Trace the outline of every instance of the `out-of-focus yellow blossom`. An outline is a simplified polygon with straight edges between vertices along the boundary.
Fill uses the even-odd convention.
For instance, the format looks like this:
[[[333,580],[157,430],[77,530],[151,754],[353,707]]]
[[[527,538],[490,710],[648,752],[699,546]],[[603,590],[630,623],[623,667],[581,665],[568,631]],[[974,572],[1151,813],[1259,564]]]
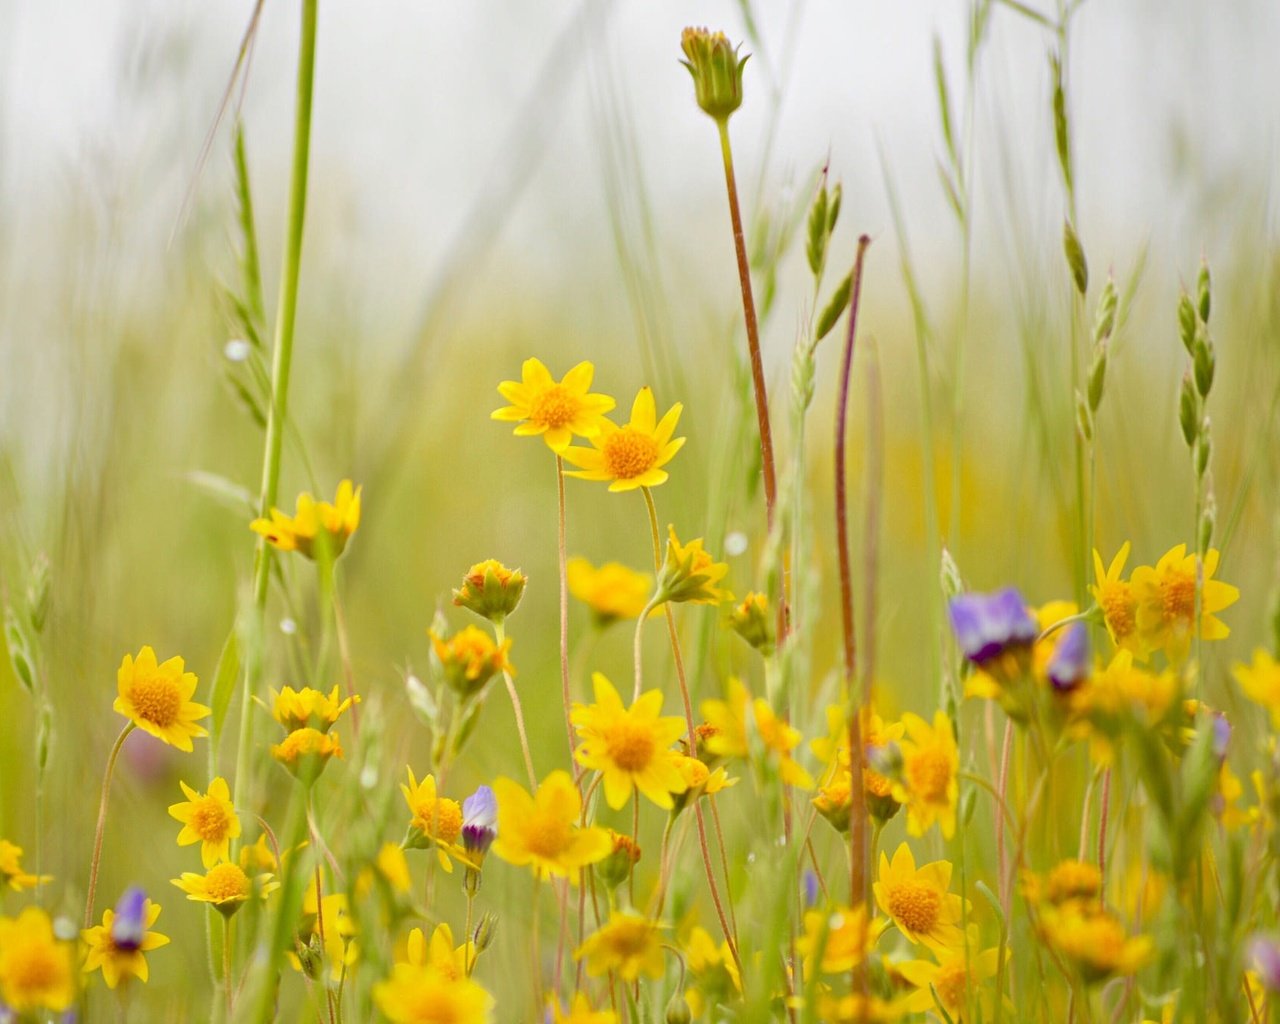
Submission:
[[[865,905],[860,904],[854,908],[838,907],[830,910],[816,909],[807,911],[804,916],[804,932],[797,940],[797,948],[809,966],[821,954],[821,970],[825,973],[844,973],[863,962],[887,926],[885,919],[870,917]]]
[[[729,622],[732,629],[749,644],[767,657],[773,653],[776,641],[775,615],[771,609],[766,595],[752,591],[730,611]]]
[[[950,719],[942,710],[937,710],[932,727],[918,716],[910,713],[904,715],[902,720],[905,736],[898,744],[902,757],[903,766],[901,780],[895,780],[892,793],[894,799],[907,807],[908,818],[907,825],[909,835],[922,836],[936,820],[945,838],[951,838],[955,830],[958,789],[959,756]]]
[[[652,978],[661,978],[664,973],[664,957],[660,932],[667,926],[629,911],[615,910],[611,911],[609,920],[586,939],[574,955],[575,959],[585,959],[587,973],[594,977],[612,971],[625,981],[635,981],[642,973]]]
[[[308,937],[304,947],[304,960],[291,950],[288,955],[295,969],[301,970],[312,978],[319,977],[323,964],[327,964],[329,981],[337,986],[359,958],[358,946],[354,938],[358,931],[355,920],[350,913],[346,894],[339,892],[324,894],[317,901],[317,890],[314,878],[306,890],[303,906],[303,914],[308,923],[303,934]]]
[[[766,700],[758,698],[753,701],[743,683],[736,677],[728,681],[728,695],[726,700],[705,700],[702,704],[702,711],[709,729],[705,731],[704,747],[712,757],[748,759],[750,752],[748,733],[748,712],[766,752],[778,756],[777,772],[783,782],[806,790],[813,787],[813,778],[794,758],[793,752],[801,741],[801,734],[774,713]]]
[[[53,880],[51,875],[38,876],[24,871],[21,864],[23,850],[8,840],[0,840],[0,885],[6,885],[14,891],[21,891],[45,884]]]
[[[582,809],[581,798],[568,772],[558,770],[550,773],[533,796],[518,783],[506,778],[494,780],[493,788],[498,804],[498,836],[492,849],[499,857],[515,865],[529,865],[538,877],[548,874],[567,876],[574,885],[577,881],[578,869],[597,862],[608,856],[614,848],[607,830],[593,826],[580,828],[577,823]]]
[[[280,744],[271,745],[270,752],[274,758],[299,779],[310,781],[319,775],[332,757],[342,758],[344,754],[338,733],[326,733],[310,727],[292,730]]]
[[[688,786],[679,764],[680,755],[672,746],[686,726],[679,716],[660,717],[663,700],[662,692],[656,689],[645,692],[629,708],[625,708],[616,689],[604,675],[598,672],[593,675],[595,703],[591,705],[575,704],[570,716],[582,742],[575,754],[579,763],[602,774],[605,799],[614,810],[622,808],[636,789],[658,806],[668,810],[673,806],[672,793],[683,793]]]
[[[180,780],[180,786],[187,800],[170,806],[168,810],[169,815],[184,825],[176,839],[179,847],[201,842],[201,860],[206,869],[229,857],[230,841],[241,836],[241,824],[232,804],[229,786],[224,778],[218,777],[210,783],[208,793],[203,795]]]
[[[895,1024],[903,1018],[904,1007],[901,1000],[887,1001],[876,995],[863,996],[857,993],[838,996],[827,993],[821,993],[818,1000],[819,1019],[826,1024]]]
[[[476,953],[474,945],[470,940],[455,946],[452,930],[447,923],[441,923],[432,931],[429,941],[421,928],[413,928],[408,937],[406,951],[407,963],[421,967],[428,967],[447,979],[456,980],[469,974],[468,968],[474,961]]]
[[[800,731],[778,716],[765,698],[756,698],[752,703],[752,713],[756,729],[767,751],[778,756],[778,775],[783,782],[801,789],[813,789],[814,781],[809,772],[795,760],[793,753],[803,739]]]
[[[1097,983],[1110,977],[1133,974],[1143,966],[1151,955],[1153,944],[1148,936],[1130,937],[1120,920],[1107,910],[1087,909],[1077,902],[1069,902],[1059,907],[1047,906],[1040,909],[1039,930],[1048,943],[1080,976],[1085,983]]]
[[[676,603],[720,604],[733,598],[728,591],[717,586],[728,573],[728,563],[718,563],[703,547],[703,538],[696,538],[685,544],[681,543],[673,525],[669,525],[669,534],[665,557],[658,583],[660,599]]]
[[[429,629],[434,652],[442,667],[445,681],[460,697],[469,697],[477,694],[494,675],[504,671],[514,676],[515,670],[508,657],[512,639],[507,637],[499,646],[488,632],[473,625],[468,625],[450,637],[444,637]]]
[[[124,980],[135,977],[145,984],[149,978],[149,969],[145,954],[170,943],[170,937],[148,930],[156,923],[162,907],[145,898],[141,903],[139,916],[129,929],[133,934],[123,935],[116,920],[117,912],[111,909],[104,911],[102,924],[83,930],[81,935],[86,947],[83,970],[86,974],[101,968],[104,980],[109,989],[114,989]],[[134,889],[140,899],[143,893]]]
[[[418,783],[411,768],[407,768],[408,784],[401,784],[401,790],[411,814],[409,826],[410,834],[408,845],[417,848],[436,847],[439,863],[445,872],[453,872],[451,855],[466,860],[466,855],[457,842],[462,830],[463,822],[462,808],[458,801],[438,795],[434,775],[428,774]]]
[[[23,909],[16,918],[0,916],[0,999],[7,1008],[19,1014],[42,1009],[59,1012],[68,1008],[74,999],[76,987],[72,944],[56,937],[51,919],[43,909],[29,906]]]
[[[881,851],[878,878],[872,886],[877,903],[910,942],[924,944],[937,953],[963,946],[964,935],[961,929],[965,903],[960,896],[949,892],[952,866],[948,861],[935,861],[916,868],[914,858],[906,843],[901,843],[891,860]]]
[[[1251,700],[1269,711],[1273,729],[1280,729],[1280,663],[1266,650],[1260,647],[1254,650],[1251,665],[1238,662],[1233,666],[1233,675],[1246,696]]]
[[[563,1009],[558,999],[553,999],[550,1004],[551,1024],[618,1024],[619,1017],[611,1010],[594,1010],[585,994],[577,992],[570,1007]]]
[[[593,448],[567,447],[561,453],[565,461],[580,468],[567,474],[584,479],[610,482],[609,491],[619,492],[660,485],[668,479],[668,473],[663,468],[683,446],[685,439],[672,437],[683,407],[677,402],[658,422],[653,394],[647,386],[640,389],[633,404],[630,421],[622,428],[607,420],[601,420],[599,433],[589,438]]]
[[[995,993],[986,983],[996,975],[1000,950],[993,948],[978,952],[967,952],[963,948],[940,954],[937,964],[926,960],[914,960],[893,965],[892,969],[915,988],[902,1002],[903,1009],[913,1013],[924,1013],[935,1009],[934,995],[954,1021],[959,1021],[967,1011],[971,999],[976,998],[981,1004],[984,1021],[994,1019]]]
[[[1224,761],[1219,771],[1218,782],[1218,790],[1211,804],[1213,811],[1225,829],[1232,830],[1251,827],[1261,822],[1262,813],[1259,807],[1241,807],[1240,803],[1244,789],[1242,782],[1235,774],[1228,763]]]
[[[339,700],[339,687],[335,685],[328,694],[309,687],[296,690],[287,685],[279,692],[272,691],[272,714],[275,720],[288,731],[309,727],[327,733],[342,714],[361,699],[357,694]]]
[[[597,569],[586,558],[574,557],[566,562],[567,583],[570,594],[590,609],[597,624],[603,627],[617,620],[634,619],[639,617],[648,603],[653,587],[653,576],[638,572],[618,562],[606,562]]]
[[[594,365],[587,361],[580,362],[565,374],[560,382],[556,382],[545,365],[538,358],[528,358],[522,364],[522,381],[505,381],[499,384],[498,391],[510,404],[491,413],[492,420],[518,423],[513,432],[518,436],[541,436],[549,448],[559,456],[569,446],[572,436],[595,437],[600,433],[605,415],[615,407],[616,401],[608,395],[588,393],[594,374]]]
[[[392,1024],[489,1024],[494,1000],[474,979],[446,977],[436,970],[406,963],[394,964],[391,977],[377,983],[373,990],[374,1002]]]
[[[1101,554],[1095,549],[1093,555],[1096,583],[1089,588],[1101,612],[1109,635],[1117,647],[1127,650],[1140,659],[1145,660],[1147,649],[1137,625],[1137,601],[1132,584],[1121,577],[1132,546],[1126,541],[1104,571]]]
[[[1196,632],[1196,602],[1197,556],[1186,552],[1186,544],[1180,544],[1163,555],[1155,567],[1141,566],[1132,571],[1131,582],[1137,605],[1136,622],[1144,643],[1151,649],[1163,649],[1171,661],[1177,663],[1185,659]],[[1229,628],[1215,614],[1234,604],[1239,599],[1239,590],[1235,586],[1213,579],[1219,560],[1219,551],[1210,548],[1203,563],[1199,632],[1204,640],[1223,639],[1230,634]]]
[[[1178,697],[1178,679],[1170,669],[1156,673],[1135,665],[1133,653],[1128,650],[1118,650],[1104,669],[1094,671],[1087,681],[1068,694],[1069,727],[1073,734],[1090,737],[1092,755],[1100,763],[1110,763],[1112,753],[1111,740],[1120,733],[1127,721],[1132,721],[1141,727],[1153,727],[1164,719]]]
[[[308,558],[315,558],[323,546],[328,558],[335,559],[342,554],[349,539],[359,526],[361,511],[361,487],[353,487],[352,481],[344,479],[338,486],[333,503],[317,499],[306,491],[297,496],[295,513],[291,518],[276,508],[270,509],[270,518],[256,518],[250,525],[251,529],[281,551],[297,551]]]
[[[131,720],[136,726],[166,743],[186,752],[193,751],[192,738],[207,736],[207,731],[194,722],[211,714],[211,708],[190,701],[198,684],[196,674],[184,671],[184,659],[176,656],[159,663],[151,646],[143,646],[136,659],[126,654],[118,671],[118,695],[113,704],[113,709]]]
[[[1021,879],[1021,890],[1028,903],[1035,904],[1047,903],[1054,906],[1061,906],[1072,902],[1087,903],[1096,903],[1101,891],[1102,881],[1101,872],[1096,865],[1074,859],[1067,859],[1056,864],[1044,878],[1033,872],[1024,872]]]
[[[693,984],[685,991],[684,996],[694,1018],[701,1017],[708,1006],[727,1001],[741,992],[741,978],[727,940],[718,946],[708,932],[700,926],[694,926],[682,946],[686,965]]]

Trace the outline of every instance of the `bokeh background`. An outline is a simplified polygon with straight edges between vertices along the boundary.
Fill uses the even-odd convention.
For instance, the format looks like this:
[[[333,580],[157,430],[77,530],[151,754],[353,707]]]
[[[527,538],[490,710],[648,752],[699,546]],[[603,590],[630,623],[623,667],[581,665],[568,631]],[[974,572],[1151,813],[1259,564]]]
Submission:
[[[405,715],[402,675],[427,663],[426,627],[469,563],[491,556],[526,569],[531,580],[513,651],[546,771],[563,757],[556,666],[554,466],[546,451],[489,422],[498,384],[536,353],[558,373],[585,357],[624,409],[637,386],[653,384],[661,407],[682,400],[688,444],[658,496],[660,516],[730,557],[735,592],[757,588],[763,503],[753,483],[754,426],[716,137],[678,63],[680,28],[705,22],[747,42],[747,102],[731,124],[760,287],[774,290],[764,329],[776,421],[787,434],[790,350],[814,313],[802,242],[781,243],[804,212],[823,164],[845,192],[827,288],[844,272],[859,232],[871,235],[861,338],[873,339],[886,398],[878,674],[888,708],[928,710],[938,691],[925,654],[939,571],[923,509],[926,478],[939,495],[939,534],[973,587],[1018,583],[1034,603],[1071,594],[1073,398],[1067,346],[1072,292],[1060,242],[1066,202],[1053,145],[1048,31],[997,3],[978,51],[968,54],[967,5],[952,3],[677,3],[666,0],[322,4],[308,219],[283,495],[350,477],[365,485],[366,518],[343,564],[359,688],[396,718],[376,787],[425,760],[426,734]],[[31,786],[38,711],[5,666],[0,675],[0,833],[41,854],[74,909],[88,857],[102,762],[119,724],[110,709],[119,658],[147,642],[209,679],[248,582],[254,548],[235,489],[258,490],[261,433],[234,390],[237,329],[224,294],[238,279],[231,127],[243,116],[270,310],[277,283],[291,137],[297,10],[268,0],[245,86],[217,117],[252,4],[6,0],[0,7],[0,549],[5,600],[18,600],[38,554],[51,564],[52,606],[42,649],[53,715],[47,814],[37,823]],[[1177,298],[1206,258],[1214,270],[1218,376],[1211,402],[1222,577],[1242,587],[1231,639],[1213,652],[1211,692],[1230,707],[1226,667],[1264,637],[1277,571],[1280,361],[1280,8],[1267,1],[1090,0],[1074,16],[1067,66],[1080,233],[1093,274],[1087,316],[1109,271],[1126,297],[1098,427],[1097,538],[1106,558],[1128,538],[1140,563],[1193,536],[1193,480],[1178,426]],[[203,978],[200,916],[166,882],[193,863],[172,841],[176,780],[204,770],[137,735],[116,787],[100,903],[133,879],[158,892],[175,945],[153,965],[152,1005],[181,1013],[184,972]],[[819,598],[834,591],[830,492],[834,337],[823,343],[805,467],[813,558],[795,572]],[[646,565],[649,544],[640,499],[570,482],[570,553]],[[966,242],[938,178],[944,151],[934,66],[940,51],[971,195],[972,230]],[[705,612],[683,622],[699,654],[695,690],[713,696],[730,670],[753,672],[744,649]],[[506,698],[493,701],[457,785],[519,771]],[[817,626],[811,689],[830,686],[837,621],[827,600]],[[590,652],[591,666],[625,677],[630,639],[620,628]],[[852,478],[861,488],[867,421],[855,400]],[[270,680],[289,683],[288,636],[277,634]],[[924,393],[934,409],[932,445],[921,443]]]

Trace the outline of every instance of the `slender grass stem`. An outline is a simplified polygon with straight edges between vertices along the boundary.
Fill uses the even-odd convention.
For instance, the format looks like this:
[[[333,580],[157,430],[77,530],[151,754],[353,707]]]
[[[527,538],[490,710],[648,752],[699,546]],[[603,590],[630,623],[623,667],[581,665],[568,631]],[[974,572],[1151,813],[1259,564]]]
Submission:
[[[556,455],[558,509],[557,538],[559,588],[559,653],[563,709],[569,753],[570,770],[581,797],[581,772],[574,756],[575,748],[574,731],[571,719],[571,699],[568,639],[568,600],[565,485],[563,457]]]
[[[126,738],[137,726],[131,721],[125,725],[114,744],[109,754],[104,773],[89,879],[84,917],[84,928],[92,927],[95,896],[112,778],[117,760]]]
[[[232,965],[232,953],[233,949],[232,932],[232,919],[228,917],[223,917],[223,962],[222,969],[225,994],[227,1021],[230,1022],[234,1020],[234,991]]]
[[[637,619],[633,637],[633,672],[634,676],[633,691],[633,702],[639,699],[642,688],[642,646],[643,626],[650,614],[656,606],[658,595],[655,591],[654,596],[646,605]],[[654,550],[659,550],[656,531],[654,537]],[[655,570],[661,572],[661,564],[655,559]]]
[[[537,778],[531,754],[521,701],[510,672],[504,669],[502,674],[513,708],[522,753],[529,781],[531,795],[537,792]],[[496,643],[501,650],[506,638],[504,620],[498,619],[493,622]]]

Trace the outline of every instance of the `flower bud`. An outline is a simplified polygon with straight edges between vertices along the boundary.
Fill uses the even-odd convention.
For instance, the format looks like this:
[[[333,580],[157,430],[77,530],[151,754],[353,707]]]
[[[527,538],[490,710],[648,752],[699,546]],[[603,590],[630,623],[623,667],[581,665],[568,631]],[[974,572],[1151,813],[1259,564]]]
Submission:
[[[1064,252],[1076,287],[1082,296],[1087,292],[1088,278],[1087,262],[1083,248],[1073,226],[1069,220],[1064,220],[1063,235]]]
[[[505,670],[514,675],[514,670],[507,657],[512,641],[508,637],[499,647],[485,631],[473,626],[468,626],[451,637],[443,637],[433,629],[429,631],[434,651],[442,669],[444,681],[458,696],[465,699],[479,693],[492,676]]]
[[[517,609],[528,579],[519,569],[508,569],[495,559],[489,559],[472,566],[465,576],[461,587],[453,590],[453,603],[457,606],[464,607],[489,620],[499,623]]]
[[[1196,337],[1198,329],[1196,310],[1189,296],[1184,291],[1179,300],[1177,313],[1178,317],[1180,339],[1188,355],[1193,355]]]
[[[1196,392],[1190,374],[1184,374],[1181,387],[1179,406],[1179,421],[1185,443],[1189,448],[1194,446],[1200,427],[1198,410],[1199,406]]]
[[[476,926],[473,933],[472,939],[477,954],[488,948],[492,943],[496,935],[498,919],[493,913],[485,912]]]
[[[742,104],[742,76],[747,57],[738,58],[736,48],[732,47],[724,34],[703,28],[687,27],[682,32],[681,47],[687,59],[681,62],[689,71],[694,81],[696,100],[702,110],[717,121],[723,123]]]
[[[1088,379],[1087,393],[1090,410],[1095,413],[1100,406],[1104,391],[1108,357],[1107,348],[1105,342],[1099,342],[1095,352]]]
[[[677,989],[673,994],[667,1005],[664,1018],[665,1024],[691,1024],[692,1018],[690,1009],[683,992]]]
[[[1202,260],[1197,283],[1197,299],[1199,318],[1206,326],[1209,322],[1211,307],[1211,281],[1208,263]]]
[[[1193,361],[1194,373],[1197,389],[1201,397],[1207,397],[1213,382],[1216,362],[1216,358],[1212,343],[1206,334],[1201,333],[1194,344]]]
[[[1090,657],[1087,628],[1083,622],[1076,622],[1066,627],[1064,634],[1058,642],[1048,663],[1046,673],[1055,691],[1059,693],[1066,693],[1076,688],[1089,675]]]
[[[682,545],[673,527],[669,525],[669,535],[664,562],[658,585],[658,601],[718,604],[731,598],[728,592],[716,586],[728,572],[728,564],[715,562],[712,556],[704,550],[702,537]]]
[[[627,879],[641,856],[641,849],[629,836],[610,830],[613,846],[612,852],[595,866],[596,875],[609,890],[615,889]]]
[[[770,611],[767,598],[764,594],[752,592],[731,611],[729,621],[734,631],[748,643],[767,657],[773,653],[775,646],[773,616]]]

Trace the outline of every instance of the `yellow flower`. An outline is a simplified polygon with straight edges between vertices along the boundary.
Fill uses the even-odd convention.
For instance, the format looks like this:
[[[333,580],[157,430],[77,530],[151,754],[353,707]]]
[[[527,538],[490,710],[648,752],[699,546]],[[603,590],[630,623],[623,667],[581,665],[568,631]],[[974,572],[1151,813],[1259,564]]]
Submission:
[[[270,754],[299,779],[313,780],[323,769],[331,757],[344,757],[337,733],[326,733],[310,727],[292,730],[282,742],[270,747]]]
[[[586,558],[576,557],[569,559],[566,565],[568,588],[572,596],[588,606],[599,625],[604,626],[618,619],[634,619],[639,617],[648,603],[652,588],[652,576],[633,570],[619,562],[608,562],[595,569]]]
[[[491,621],[502,621],[517,608],[527,583],[527,577],[518,569],[509,569],[495,559],[488,559],[472,566],[464,577],[461,587],[453,590],[452,595],[454,605],[466,608]]]
[[[248,900],[256,894],[260,898],[264,898],[280,886],[270,874],[261,874],[252,879],[237,863],[225,862],[212,867],[205,875],[185,871],[180,878],[171,880],[173,884],[186,893],[189,900],[207,902],[225,916],[230,917]]]
[[[532,797],[519,783],[501,777],[492,784],[498,804],[498,836],[492,851],[513,865],[529,865],[539,877],[547,873],[569,877],[575,885],[578,869],[601,860],[612,852],[613,844],[606,829],[595,827],[578,828],[577,823],[582,807],[581,798],[569,774],[561,769],[550,773]]]
[[[329,694],[307,687],[297,690],[287,685],[280,692],[272,691],[273,702],[272,713],[274,719],[288,731],[304,728],[311,728],[327,733],[341,715],[354,704],[359,703],[361,698],[356,694],[339,701],[339,688],[335,685]]]
[[[827,737],[814,738],[809,747],[825,766],[818,797],[813,800],[814,805],[839,831],[847,830],[852,793],[848,725],[844,708],[832,703],[826,707]],[[860,710],[860,735],[864,749],[863,786],[867,810],[871,816],[882,823],[894,818],[901,805],[892,797],[893,784],[889,778],[867,766],[872,753],[902,738],[904,729],[901,723],[886,724],[872,708],[865,706]]]
[[[1180,544],[1163,555],[1155,567],[1141,566],[1134,570],[1131,581],[1137,604],[1137,627],[1148,647],[1163,649],[1172,661],[1179,662],[1186,657],[1196,626],[1195,617],[1197,558],[1194,553],[1187,554],[1185,544]],[[1237,587],[1212,579],[1218,565],[1219,551],[1210,548],[1203,563],[1203,581],[1200,608],[1200,635],[1207,640],[1223,639],[1230,634],[1229,627],[1216,617],[1216,613],[1235,603],[1240,596]]]
[[[1097,899],[1101,891],[1102,879],[1100,869],[1095,865],[1072,859],[1057,863],[1050,872],[1046,880],[1045,897],[1053,905],[1062,905],[1072,901],[1090,902]]]
[[[741,992],[741,977],[727,940],[723,940],[718,947],[708,932],[700,926],[693,926],[684,945],[685,958],[688,970],[697,983],[699,990],[709,991],[719,996],[727,996],[732,991]],[[700,1009],[694,1009],[694,1016],[700,1016]],[[688,1001],[693,990],[685,994]],[[729,985],[723,984],[727,980]]]
[[[52,876],[48,875],[37,876],[24,871],[21,865],[23,850],[8,840],[0,840],[0,885],[8,885],[13,891],[20,891],[47,883],[52,880]]]
[[[446,923],[440,923],[433,931],[429,941],[420,927],[412,929],[408,938],[406,951],[407,963],[420,967],[428,967],[447,980],[457,980],[466,976],[469,962],[474,962],[475,956],[474,944],[469,941],[455,947],[451,927]]]
[[[306,890],[303,907],[303,916],[310,919],[310,927],[301,934],[309,940],[303,946],[305,961],[292,951],[288,954],[294,967],[313,978],[318,977],[323,963],[328,963],[330,982],[340,984],[346,971],[358,961],[358,948],[354,938],[358,930],[354,918],[350,915],[346,893],[337,892],[324,895],[318,900],[314,878]]]
[[[401,962],[395,965],[390,978],[377,983],[373,990],[374,1001],[392,1024],[489,1024],[494,999],[473,979],[445,977],[435,970]]]
[[[1074,901],[1059,908],[1049,907],[1041,910],[1040,929],[1046,940],[1080,975],[1086,983],[1098,982],[1114,975],[1130,975],[1140,969],[1149,958],[1152,951],[1152,940],[1147,936],[1129,937],[1120,921],[1108,911],[1095,909],[1091,910]]]
[[[1126,541],[1104,572],[1101,554],[1095,549],[1093,553],[1096,583],[1089,589],[1103,614],[1105,625],[1112,640],[1119,647],[1130,651],[1139,658],[1145,658],[1146,650],[1142,635],[1137,629],[1137,603],[1132,584],[1121,577],[1130,551],[1130,543]]]
[[[1133,654],[1127,650],[1118,650],[1104,670],[1095,670],[1085,684],[1070,692],[1068,705],[1072,720],[1072,732],[1090,737],[1092,755],[1100,764],[1110,763],[1113,753],[1111,740],[1119,734],[1126,721],[1135,721],[1141,727],[1153,727],[1165,717],[1178,695],[1178,680],[1172,671],[1150,672],[1133,664]]]
[[[491,419],[518,423],[514,431],[517,436],[542,436],[547,445],[558,455],[564,453],[574,434],[591,438],[601,433],[604,415],[615,407],[615,400],[608,395],[588,393],[594,373],[594,365],[586,361],[576,364],[558,384],[543,363],[536,358],[529,358],[522,364],[522,381],[504,381],[498,387],[499,393],[512,405],[493,411]]]
[[[677,716],[659,717],[663,701],[662,692],[656,689],[645,692],[628,708],[624,708],[616,689],[604,675],[597,672],[592,676],[596,703],[589,706],[575,703],[570,717],[582,742],[576,753],[577,760],[585,767],[602,773],[605,796],[610,808],[621,809],[636,789],[661,808],[670,809],[673,805],[671,794],[685,792],[687,784],[679,766],[679,755],[671,746],[686,728],[683,719]]]
[[[895,1024],[902,1019],[903,1009],[900,1000],[887,1001],[875,995],[865,996],[856,993],[842,996],[836,996],[825,992],[820,994],[818,1002],[819,1019],[828,1024]]]
[[[821,952],[821,970],[825,973],[845,973],[864,961],[887,926],[884,919],[870,917],[864,904],[860,904],[853,908],[837,908],[832,911],[816,909],[807,911],[804,916],[804,934],[798,939],[797,948],[810,964]]]
[[[44,910],[36,907],[26,907],[16,918],[0,917],[0,1001],[9,1009],[19,1014],[38,1009],[61,1011],[69,1007],[75,996],[75,979],[72,944],[56,939],[50,918]]]
[[[878,880],[872,886],[878,904],[910,942],[924,944],[937,953],[963,946],[964,936],[961,926],[965,903],[960,896],[949,893],[952,865],[946,861],[935,861],[917,868],[912,853],[905,842],[898,847],[891,862],[885,853],[881,851]]]
[[[375,865],[379,873],[388,883],[394,891],[405,893],[411,892],[412,884],[407,862],[401,847],[392,842],[386,842],[380,848],[375,860]]]
[[[594,1011],[586,995],[580,992],[575,995],[572,1005],[567,1011],[563,1010],[557,998],[550,1003],[551,1017],[551,1024],[618,1024],[618,1015],[610,1010]]]
[[[899,743],[903,761],[903,781],[894,783],[892,797],[908,809],[908,834],[921,837],[936,820],[945,838],[951,838],[955,830],[959,764],[958,753],[949,717],[940,709],[935,714],[932,728],[920,717],[909,713],[903,716],[902,722],[906,735]]]
[[[449,853],[465,858],[465,854],[457,844],[463,825],[462,807],[456,800],[438,795],[435,777],[429,773],[420,783],[416,781],[412,768],[407,768],[409,785],[401,784],[401,789],[411,814],[409,827],[412,837],[408,845],[419,848],[435,844],[441,868],[447,872],[453,872]]]
[[[138,727],[166,743],[186,752],[193,751],[192,738],[207,736],[206,730],[194,722],[211,714],[210,708],[190,701],[198,684],[195,673],[184,672],[184,660],[176,656],[158,664],[155,653],[150,646],[143,646],[136,659],[126,654],[118,671],[118,694],[112,709],[128,718]]]
[[[1280,729],[1280,663],[1267,651],[1260,647],[1255,649],[1251,666],[1237,662],[1233,668],[1233,675],[1248,698],[1263,707],[1269,710],[1273,728]]]
[[[108,988],[115,989],[121,981],[133,976],[145,983],[149,977],[149,968],[144,954],[168,944],[169,937],[149,930],[156,922],[162,908],[147,898],[142,905],[137,927],[128,929],[133,934],[127,934],[120,928],[116,911],[109,909],[104,912],[102,924],[82,931],[81,935],[87,947],[83,971],[88,973],[100,968]]]
[[[937,964],[924,960],[915,960],[894,965],[893,969],[916,989],[903,1002],[903,1009],[917,1014],[934,1010],[934,994],[953,1020],[959,1021],[967,1010],[970,1001],[985,982],[996,975],[1000,950],[993,948],[974,954],[966,953],[964,948],[941,955]],[[982,1005],[983,1020],[994,1018],[994,992],[980,991],[978,998]]]
[[[697,538],[682,545],[673,526],[669,525],[668,543],[659,584],[660,599],[678,603],[719,604],[732,599],[732,594],[716,586],[728,572],[728,564],[715,562],[712,556],[703,549],[703,538]]]
[[[241,836],[241,825],[230,799],[230,790],[224,778],[217,777],[210,784],[208,794],[203,796],[182,781],[180,786],[188,801],[170,805],[169,815],[184,825],[176,840],[180,847],[200,842],[202,862],[206,869],[228,858],[230,841]]]
[[[460,697],[469,697],[479,692],[493,675],[505,671],[515,676],[515,670],[507,657],[513,640],[508,638],[499,646],[487,632],[473,625],[469,625],[449,638],[442,637],[433,630],[428,630],[435,654],[442,666],[445,681]]]
[[[778,773],[783,782],[802,789],[811,789],[814,784],[812,776],[794,758],[792,753],[802,740],[802,733],[777,716],[765,698],[756,698],[752,705],[753,716],[757,732],[767,750],[778,755]]]
[[[669,476],[661,467],[668,463],[684,444],[685,438],[671,439],[683,407],[678,402],[658,422],[652,390],[645,387],[640,389],[633,404],[630,422],[621,428],[607,420],[601,420],[599,433],[590,438],[593,448],[569,447],[562,452],[564,459],[580,469],[566,474],[588,480],[610,481],[609,491],[618,492],[661,485]]]
[[[338,486],[333,503],[318,501],[307,491],[297,497],[295,514],[291,517],[272,507],[269,519],[257,518],[250,525],[251,529],[281,551],[297,551],[309,558],[315,558],[318,552],[316,543],[323,533],[321,543],[327,550],[327,558],[335,559],[342,554],[349,538],[357,530],[360,520],[362,487],[353,488],[352,481],[344,479]]]
[[[758,698],[753,701],[743,683],[738,678],[729,678],[727,700],[705,700],[702,704],[702,711],[709,728],[704,728],[705,739],[703,745],[711,757],[747,759],[750,755],[747,727],[749,710],[755,730],[767,752],[778,755],[778,776],[788,784],[807,789],[813,786],[813,777],[794,759],[793,752],[801,740],[801,734],[774,713],[766,700]]]
[[[772,654],[775,648],[775,634],[774,615],[770,608],[766,595],[751,591],[743,601],[735,606],[729,614],[729,626],[749,644],[767,657]]]
[[[588,937],[574,954],[575,959],[585,959],[587,972],[592,976],[599,976],[609,971],[616,972],[624,981],[636,981],[641,973],[653,978],[661,978],[664,973],[664,958],[659,931],[665,927],[656,921],[645,918],[631,911],[621,911],[611,910],[609,921]]]

